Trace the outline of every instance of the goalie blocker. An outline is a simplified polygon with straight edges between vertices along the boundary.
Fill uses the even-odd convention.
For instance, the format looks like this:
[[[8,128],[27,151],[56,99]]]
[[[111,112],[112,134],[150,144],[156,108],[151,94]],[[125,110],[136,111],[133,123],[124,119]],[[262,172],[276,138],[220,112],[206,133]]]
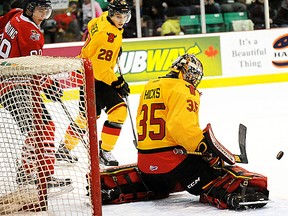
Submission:
[[[202,188],[199,201],[203,203],[208,203],[220,209],[233,209],[237,210],[251,208],[260,208],[264,206],[268,203],[269,192],[267,189],[267,177],[257,173],[247,171],[247,170],[239,166],[233,165],[225,165],[224,161],[230,164],[235,164],[234,155],[227,150],[221,143],[217,141],[213,133],[210,124],[206,129],[206,141],[213,141],[207,144],[204,154],[191,154],[192,157],[203,157],[206,162],[210,164],[218,175],[215,179],[211,181]],[[107,169],[102,171],[100,174],[101,181],[102,203],[105,204],[116,204],[162,198],[169,195],[164,193],[162,197],[158,192],[156,197],[153,191],[147,187],[147,185],[142,179],[142,174],[139,170],[136,163]],[[184,187],[177,183],[173,192],[184,191]],[[216,148],[210,144],[217,142]],[[184,152],[181,148],[175,153]],[[207,157],[208,151],[210,156],[212,155],[208,161]],[[211,137],[207,139],[207,134]]]

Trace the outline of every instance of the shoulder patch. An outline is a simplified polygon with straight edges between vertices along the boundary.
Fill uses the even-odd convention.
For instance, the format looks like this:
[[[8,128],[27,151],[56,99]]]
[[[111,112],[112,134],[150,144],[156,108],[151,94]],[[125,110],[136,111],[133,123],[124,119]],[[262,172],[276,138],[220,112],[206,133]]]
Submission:
[[[98,27],[97,23],[91,26],[91,32],[90,30],[92,37],[97,31],[98,33]]]

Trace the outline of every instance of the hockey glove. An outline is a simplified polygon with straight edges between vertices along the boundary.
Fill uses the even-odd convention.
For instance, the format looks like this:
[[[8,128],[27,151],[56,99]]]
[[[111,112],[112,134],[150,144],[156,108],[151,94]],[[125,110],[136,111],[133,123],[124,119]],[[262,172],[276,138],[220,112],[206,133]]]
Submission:
[[[119,76],[117,81],[112,82],[111,86],[115,88],[118,93],[123,97],[127,97],[129,95],[130,91],[130,89],[128,83],[124,80],[123,76]]]
[[[207,125],[203,132],[204,132],[204,137],[202,141],[199,144],[197,148],[198,150],[199,151],[203,153],[203,157],[212,167],[215,166],[223,166],[224,161],[229,164],[231,165],[235,164],[235,159],[234,155],[219,142],[216,138],[212,130],[211,124],[207,124]]]
[[[63,95],[63,91],[61,87],[60,88],[60,83],[56,80],[52,80],[51,84],[46,88],[43,89],[43,93],[44,92],[46,97],[48,98],[46,99],[52,100],[54,102],[58,102]]]
[[[211,167],[218,166],[222,166],[222,161],[221,161],[219,156],[214,153],[210,148],[208,142],[206,138],[207,135],[205,131],[204,136],[204,137],[197,147],[196,151],[199,152],[200,152],[204,155],[202,156],[205,161],[210,164]]]

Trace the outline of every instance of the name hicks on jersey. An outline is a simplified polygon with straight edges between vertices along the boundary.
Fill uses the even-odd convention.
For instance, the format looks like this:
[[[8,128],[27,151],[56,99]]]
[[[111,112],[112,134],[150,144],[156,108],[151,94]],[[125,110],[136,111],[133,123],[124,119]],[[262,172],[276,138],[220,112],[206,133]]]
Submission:
[[[146,90],[144,96],[144,100],[147,99],[152,99],[159,98],[160,96],[160,88],[155,88],[157,89],[152,89]]]
[[[9,21],[5,27],[5,31],[9,36],[11,39],[14,39],[18,33],[18,32],[10,23]]]

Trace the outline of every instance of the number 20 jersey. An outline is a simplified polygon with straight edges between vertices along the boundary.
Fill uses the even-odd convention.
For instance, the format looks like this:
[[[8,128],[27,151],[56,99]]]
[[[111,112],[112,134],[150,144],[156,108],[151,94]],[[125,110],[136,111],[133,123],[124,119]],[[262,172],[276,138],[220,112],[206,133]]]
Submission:
[[[22,12],[19,12],[12,18],[10,20],[6,25],[3,33],[3,37],[1,41],[0,48],[0,58],[10,58],[23,56],[38,55],[42,55],[42,51],[44,44],[44,37],[39,27],[33,22],[22,14]]]

